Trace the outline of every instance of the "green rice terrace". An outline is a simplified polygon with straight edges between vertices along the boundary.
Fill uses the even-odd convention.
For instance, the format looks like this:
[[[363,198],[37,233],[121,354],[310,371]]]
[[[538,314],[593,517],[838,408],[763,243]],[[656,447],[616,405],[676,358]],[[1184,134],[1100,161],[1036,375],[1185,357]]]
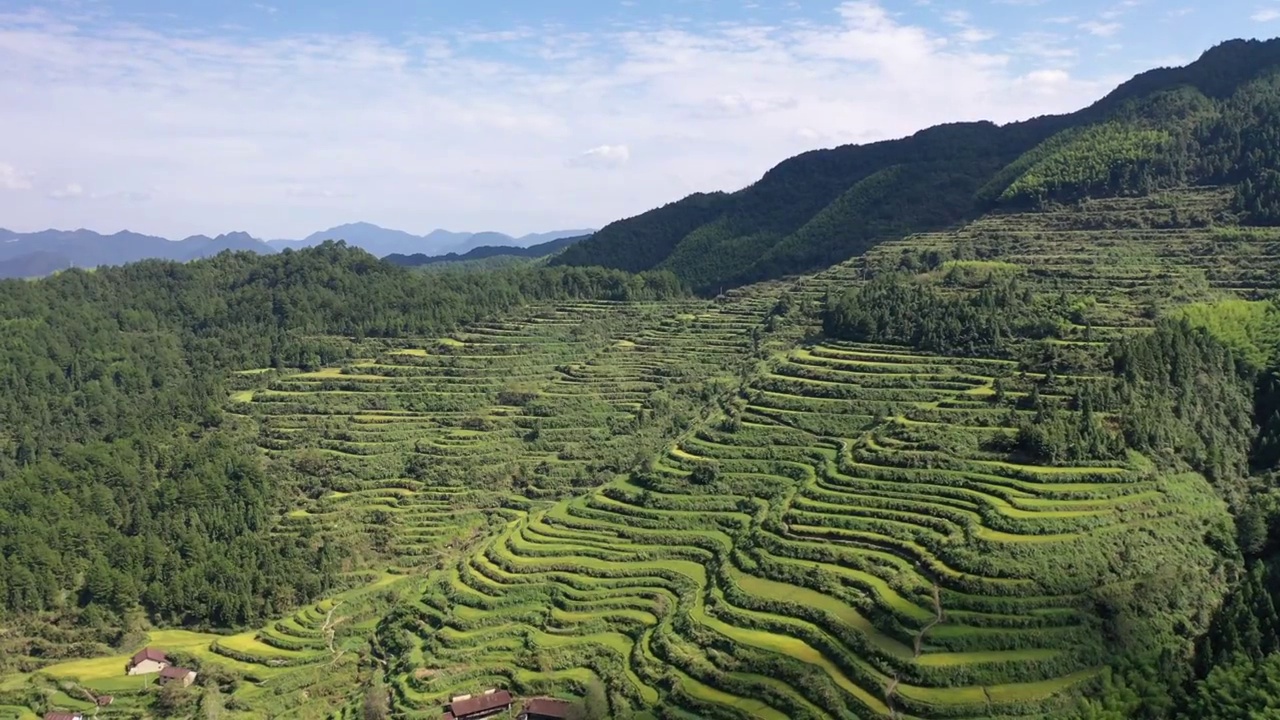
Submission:
[[[554,303],[528,306],[438,338],[358,340],[352,361],[312,372],[248,368],[237,373],[229,409],[273,465],[302,479],[306,497],[275,525],[274,533],[303,538],[338,532],[366,539],[371,552],[344,569],[348,589],[255,630],[227,636],[155,630],[142,642],[243,679],[225,703],[227,717],[359,718],[362,686],[386,682],[396,718],[437,718],[453,696],[504,687],[515,695],[577,698],[601,686],[612,718],[1043,718],[1094,686],[1115,648],[1143,634],[1180,632],[1167,617],[1136,617],[1125,605],[1133,595],[1159,595],[1183,577],[1215,573],[1215,554],[1203,539],[1226,515],[1225,505],[1198,473],[1164,473],[1137,451],[1104,461],[1039,463],[996,449],[1041,407],[1067,406],[1102,377],[1029,371],[1012,358],[945,355],[904,346],[821,338],[814,309],[824,296],[892,267],[958,296],[996,276],[1016,276],[1043,292],[1071,292],[1085,315],[1054,341],[1088,351],[1147,327],[1182,303],[1267,298],[1280,276],[1280,233],[1202,225],[1226,200],[1222,191],[1175,191],[1148,199],[1091,201],[1083,208],[991,215],[953,232],[911,236],[813,276],[734,290],[712,301]],[[146,683],[123,675],[125,655],[54,663],[0,681],[3,697],[110,717],[136,717],[148,692]],[[33,716],[19,705],[0,705],[0,718]]]
[[[1230,190],[1212,187],[1172,190],[1141,198],[1088,199],[1076,205],[1055,206],[1043,211],[998,213],[986,216],[955,231],[921,234],[879,245],[866,254],[801,281],[801,294],[816,299],[829,285],[859,280],[870,270],[896,269],[926,273],[948,286],[967,287],[994,277],[1019,277],[1043,291],[1063,292],[1087,302],[1098,341],[1115,337],[1108,328],[1150,325],[1162,311],[1182,304],[1225,296],[1256,299],[1269,296],[1276,286],[1280,263],[1280,232],[1276,228],[1227,226],[1218,222],[1229,205]]]

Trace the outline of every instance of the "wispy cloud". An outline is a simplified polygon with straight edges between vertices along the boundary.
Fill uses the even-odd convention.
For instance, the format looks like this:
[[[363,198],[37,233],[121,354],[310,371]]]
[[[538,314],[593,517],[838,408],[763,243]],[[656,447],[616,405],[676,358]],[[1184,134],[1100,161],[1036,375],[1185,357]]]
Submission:
[[[990,51],[967,16],[941,30],[908,23],[876,1],[843,2],[827,22],[784,24],[661,25],[581,35],[553,27],[496,29],[468,35],[454,29],[396,42],[356,33],[271,36],[217,31],[167,31],[104,19],[74,19],[47,9],[0,16],[0,159],[0,189],[39,189],[38,193],[0,193],[0,214],[9,226],[85,225],[109,231],[123,227],[175,236],[243,227],[263,236],[283,237],[359,218],[418,231],[437,226],[529,230],[602,224],[698,190],[741,188],[784,157],[818,146],[904,135],[940,122],[985,119],[1001,122],[1081,107],[1118,78],[1080,77],[1064,68],[1065,46],[1051,52]],[[625,172],[581,172],[582,167],[626,168]]]
[[[971,15],[966,11],[953,9],[942,13],[942,21],[958,30],[953,37],[963,43],[972,44],[981,43],[993,39],[997,36],[995,32],[975,26],[971,19]]]
[[[1037,32],[1023,33],[1013,42],[1012,46],[1019,54],[1038,59],[1042,62],[1051,62],[1058,65],[1072,61],[1079,55],[1078,50],[1068,42],[1066,38],[1057,33]]]
[[[1275,21],[1280,18],[1280,8],[1261,8],[1251,15],[1251,20],[1262,23]]]
[[[631,153],[628,145],[602,145],[586,151],[568,161],[571,166],[580,167],[610,168],[623,166],[631,159]]]
[[[16,168],[6,163],[0,163],[0,190],[7,190],[14,191],[31,189],[32,185],[30,177],[26,174],[21,172]]]
[[[83,198],[87,195],[83,187],[78,183],[70,183],[66,185],[55,189],[49,192],[49,197],[56,200],[71,200]]]
[[[1099,37],[1110,37],[1116,34],[1123,26],[1118,22],[1110,21],[1088,21],[1080,23],[1078,27],[1092,35]]]

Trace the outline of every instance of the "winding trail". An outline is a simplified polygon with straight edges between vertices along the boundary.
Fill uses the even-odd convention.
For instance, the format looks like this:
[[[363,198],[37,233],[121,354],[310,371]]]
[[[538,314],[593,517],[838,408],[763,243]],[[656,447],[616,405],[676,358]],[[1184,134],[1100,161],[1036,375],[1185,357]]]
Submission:
[[[333,615],[337,608],[342,604],[341,600],[335,602],[328,612],[321,631],[325,639],[328,650],[333,656],[330,666],[335,665],[346,651],[339,651],[334,648],[334,641],[336,630],[336,623],[333,622]],[[343,621],[340,617],[338,622]]]
[[[889,710],[890,718],[896,720],[900,717],[893,702],[900,681],[899,677],[895,672],[885,689],[885,699]]]
[[[931,629],[945,620],[945,616],[941,604],[939,587],[935,581],[932,588],[932,595],[934,607],[936,615],[935,619],[923,627],[916,636],[914,640],[914,659],[918,659],[922,653],[922,644],[925,634]]]

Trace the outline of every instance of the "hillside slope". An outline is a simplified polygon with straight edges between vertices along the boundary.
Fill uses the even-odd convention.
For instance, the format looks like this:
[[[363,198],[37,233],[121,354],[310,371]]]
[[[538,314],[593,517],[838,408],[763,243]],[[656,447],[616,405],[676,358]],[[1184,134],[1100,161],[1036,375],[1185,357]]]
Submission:
[[[1219,44],[1189,66],[1154,70],[1135,77],[1092,106],[1068,115],[1042,117],[1001,126],[983,122],[937,126],[902,139],[808,152],[780,163],[754,184],[736,193],[697,194],[640,215],[612,223],[551,262],[566,265],[599,265],[636,272],[655,268],[668,269],[699,290],[708,291],[815,269],[861,254],[880,242],[916,232],[942,229],[1002,207],[1019,208],[1092,196],[1132,195],[1185,184],[1233,185],[1236,194],[1233,208],[1247,223],[1280,223],[1280,80],[1280,41],[1236,41]]]
[[[1149,332],[1179,306],[1236,294],[1240,303],[1277,290],[1279,232],[1204,226],[1231,201],[1227,190],[1181,189],[1141,199],[1092,200],[1048,210],[989,214],[959,230],[882,243],[861,258],[797,280],[732,290],[716,302],[671,297],[634,303],[558,297],[433,333],[431,297],[394,298],[393,288],[424,277],[336,251],[332,257],[219,258],[250,278],[297,277],[272,296],[292,300],[281,315],[330,352],[308,370],[248,366],[223,386],[228,414],[298,493],[273,518],[276,537],[349,542],[365,575],[335,575],[352,588],[265,621],[225,641],[193,636],[192,648],[207,664],[225,664],[307,692],[275,693],[244,683],[233,695],[260,716],[337,710],[363,675],[358,652],[375,647],[398,715],[436,718],[450,695],[501,686],[521,695],[581,696],[584,682],[599,681],[617,718],[665,707],[683,717],[736,718],[1071,718],[1076,697],[1101,693],[1104,667],[1147,647],[1182,651],[1230,590],[1221,568],[1235,556],[1229,507],[1240,507],[1247,413],[1220,347],[1167,364],[1191,363],[1195,391],[1134,401],[1112,387],[1109,344],[1152,335],[1179,348],[1182,336]],[[943,323],[911,339],[891,320],[937,316],[937,305],[906,313],[881,284],[899,276],[946,301],[945,314],[990,299],[1004,323],[973,323],[974,337]],[[309,281],[345,257],[364,273],[336,326],[323,319],[329,291],[356,280]],[[863,328],[848,308],[822,329],[817,308],[841,308],[831,294],[868,289],[890,303],[844,303],[888,310]],[[87,663],[37,661],[42,677],[75,678],[96,691],[113,690],[118,678]],[[336,336],[364,313],[394,321],[398,307],[423,314],[401,332]],[[1184,458],[1117,430],[1131,425],[1174,439]],[[214,296],[265,310],[253,285]],[[115,674],[133,646],[100,650]],[[1085,397],[1116,423],[1086,423]],[[332,653],[322,636],[330,617],[341,627]],[[1029,294],[991,292],[1014,277]],[[273,270],[306,261],[308,275]],[[1209,418],[1202,427],[1176,421],[1177,416]],[[399,599],[381,595],[383,583],[396,583]],[[148,695],[117,699],[144,709]],[[71,289],[80,272],[53,279]],[[12,415],[63,417],[34,409]],[[125,271],[92,275],[101,283]]]

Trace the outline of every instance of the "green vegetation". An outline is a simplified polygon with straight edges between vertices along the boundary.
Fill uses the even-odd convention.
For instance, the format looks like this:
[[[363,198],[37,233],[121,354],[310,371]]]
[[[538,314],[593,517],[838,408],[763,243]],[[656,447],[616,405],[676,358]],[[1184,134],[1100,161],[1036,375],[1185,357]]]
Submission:
[[[380,549],[340,531],[294,534],[282,530],[301,499],[312,493],[327,456],[297,465],[260,451],[257,423],[237,413],[235,403],[275,401],[274,408],[300,407],[305,397],[272,388],[283,367],[310,369],[362,355],[374,340],[454,328],[458,323],[538,299],[589,297],[608,299],[676,297],[681,293],[670,277],[638,277],[612,271],[530,270],[485,276],[417,276],[340,245],[327,244],[315,249],[260,258],[228,254],[188,265],[153,261],[91,273],[70,271],[41,282],[5,282],[0,297],[5,334],[0,342],[3,432],[0,437],[0,615],[22,624],[4,638],[3,668],[29,670],[53,659],[131,647],[151,623],[196,627],[237,628],[256,625],[329,593],[366,582],[366,569]],[[335,372],[300,376],[317,386],[350,383]]]
[[[188,265],[154,262],[0,285],[0,718],[59,709],[92,710],[101,695],[114,696],[98,717],[436,718],[451,696],[493,688],[570,699],[590,718],[1222,718],[1274,714],[1280,638],[1280,309],[1280,231],[1260,226],[1259,185],[1241,176],[1280,139],[1249,108],[1271,108],[1275,81],[1249,65],[1280,45],[1227,44],[1190,68],[1141,76],[1081,115],[1000,126],[947,125],[902,141],[804,154],[740,193],[698,196],[608,228],[565,251],[562,265],[412,272],[335,243],[269,257],[228,254]],[[127,658],[149,645],[200,673],[192,689],[123,674]],[[728,285],[852,257],[814,274],[719,291]],[[652,274],[572,266],[606,256],[608,265]],[[717,292],[714,301],[686,295],[683,282]]]
[[[930,286],[887,274],[848,291],[838,299],[830,298],[824,303],[823,328],[828,336],[852,340],[899,344],[938,352],[971,355],[1006,356],[1011,345],[1029,339],[1052,337],[1066,321],[1069,310],[1059,298],[1040,298],[1028,287],[1015,280],[983,283],[983,287],[971,296],[959,298],[944,293]]]
[[[1228,347],[1252,367],[1260,369],[1269,367],[1280,359],[1280,309],[1274,302],[1240,300],[1235,298],[1211,302],[1190,304],[1175,311],[1172,315],[1185,320],[1192,326],[1204,328],[1220,342]]]
[[[1168,174],[1149,166],[1163,154],[1170,141],[1169,133],[1158,130],[1143,130],[1116,123],[1105,123],[1089,128],[1073,136],[1069,141],[1041,154],[1023,173],[1006,188],[1000,197],[1001,201],[1042,203],[1048,200],[1071,201],[1099,192],[1116,192],[1128,194],[1147,194],[1150,188],[1142,185],[1149,174]]]

